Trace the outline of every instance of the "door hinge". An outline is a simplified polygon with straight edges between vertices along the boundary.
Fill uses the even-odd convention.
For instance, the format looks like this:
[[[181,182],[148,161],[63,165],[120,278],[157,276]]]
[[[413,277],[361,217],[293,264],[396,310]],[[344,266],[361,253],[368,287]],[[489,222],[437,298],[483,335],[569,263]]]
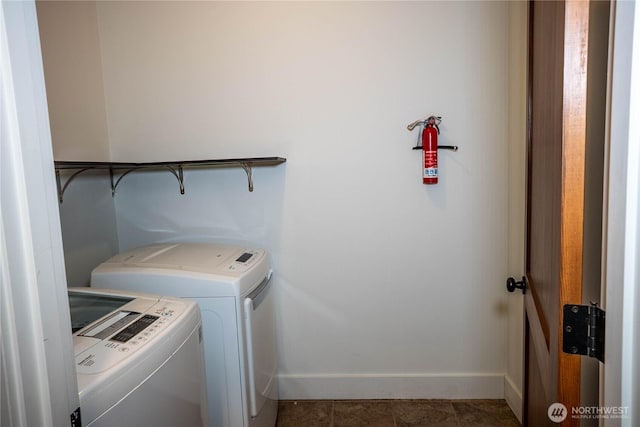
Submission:
[[[70,426],[73,427],[81,427],[82,423],[81,420],[81,416],[80,407],[78,407],[75,411],[70,414]]]
[[[586,355],[597,359],[604,363],[605,315],[605,311],[599,308],[595,302],[590,305],[576,305],[568,304],[563,306],[563,352],[571,354]]]

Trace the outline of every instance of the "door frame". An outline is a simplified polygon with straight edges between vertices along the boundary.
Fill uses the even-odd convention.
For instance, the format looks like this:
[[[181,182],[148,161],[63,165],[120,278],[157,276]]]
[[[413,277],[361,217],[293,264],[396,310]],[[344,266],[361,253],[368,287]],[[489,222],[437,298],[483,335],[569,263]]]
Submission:
[[[509,147],[508,159],[509,177],[508,187],[509,195],[509,208],[508,234],[509,238],[508,265],[508,276],[520,278],[525,268],[526,192],[527,137],[528,44],[529,8],[528,2],[512,1],[509,5],[510,24],[509,29],[509,113],[508,117]],[[507,334],[507,362],[504,386],[505,400],[520,422],[522,422],[523,408],[524,364],[524,297],[518,294],[507,296],[508,315]]]
[[[612,15],[613,30],[610,91],[611,95],[607,170],[605,174],[605,204],[604,229],[605,255],[603,268],[604,286],[602,300],[606,313],[605,362],[601,370],[601,407],[622,407],[625,412],[623,419],[601,419],[601,426],[632,426],[640,417],[640,342],[637,336],[640,328],[640,315],[633,309],[640,304],[640,237],[640,208],[639,204],[640,174],[637,166],[640,162],[640,124],[629,117],[640,117],[640,9],[635,2],[620,1],[615,3]]]
[[[31,0],[0,2],[0,128],[1,209],[0,214],[0,301],[2,317],[0,340],[3,363],[1,379],[2,408],[1,421],[16,426],[43,425],[69,425],[72,413],[79,405],[60,225],[46,95],[35,2]]]

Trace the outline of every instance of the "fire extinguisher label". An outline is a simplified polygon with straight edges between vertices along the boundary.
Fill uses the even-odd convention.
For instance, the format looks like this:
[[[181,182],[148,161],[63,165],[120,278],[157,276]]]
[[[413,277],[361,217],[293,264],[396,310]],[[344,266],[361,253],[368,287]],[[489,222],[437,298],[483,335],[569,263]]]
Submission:
[[[437,178],[438,174],[437,161],[437,152],[433,151],[424,151],[424,166],[423,177],[428,178]]]

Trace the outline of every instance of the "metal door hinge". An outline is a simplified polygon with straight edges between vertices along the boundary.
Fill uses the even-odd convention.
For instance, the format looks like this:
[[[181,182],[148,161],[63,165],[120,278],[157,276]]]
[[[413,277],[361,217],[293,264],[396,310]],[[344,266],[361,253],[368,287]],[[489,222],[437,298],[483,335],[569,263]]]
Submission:
[[[75,411],[70,414],[70,426],[73,427],[81,427],[82,423],[81,420],[81,416],[80,407],[78,407]]]
[[[603,363],[604,360],[605,311],[597,307],[596,302],[589,305],[564,305],[563,310],[563,352],[571,354],[584,355],[596,358]]]

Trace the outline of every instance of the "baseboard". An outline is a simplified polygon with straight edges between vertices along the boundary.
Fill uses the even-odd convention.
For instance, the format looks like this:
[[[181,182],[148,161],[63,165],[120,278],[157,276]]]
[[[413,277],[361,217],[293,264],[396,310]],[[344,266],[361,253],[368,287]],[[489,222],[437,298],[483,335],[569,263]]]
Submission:
[[[382,374],[358,375],[333,374],[329,375],[300,375],[280,374],[279,379],[280,399],[291,400],[324,399],[476,399],[502,399],[505,395],[505,379],[504,374],[426,374],[386,375]]]
[[[523,402],[521,390],[517,388],[509,376],[504,376],[504,397],[507,403],[519,421],[522,423],[523,407]]]

